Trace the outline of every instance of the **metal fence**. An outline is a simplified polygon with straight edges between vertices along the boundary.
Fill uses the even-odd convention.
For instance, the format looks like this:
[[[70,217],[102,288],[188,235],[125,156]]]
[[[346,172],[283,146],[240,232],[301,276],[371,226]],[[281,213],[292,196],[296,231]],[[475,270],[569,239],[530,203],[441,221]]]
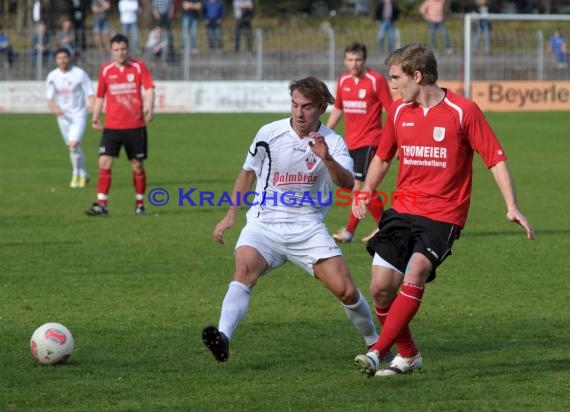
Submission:
[[[205,33],[200,31],[198,41],[200,52],[196,54],[175,47],[166,61],[144,58],[157,80],[288,80],[308,75],[313,75],[332,81],[343,69],[343,48],[348,42],[357,40],[366,43],[369,49],[368,65],[385,73],[383,61],[387,54],[378,50],[375,30],[334,30],[326,24],[319,28],[279,28],[255,30],[253,51],[233,52],[233,30],[223,30],[224,50],[208,51]],[[465,62],[469,61],[473,80],[570,80],[570,70],[557,68],[555,62],[545,51],[549,33],[542,30],[529,30],[524,27],[514,27],[498,22],[491,32],[491,53],[484,53],[473,50],[469,52],[469,60],[464,57],[465,30],[449,30],[453,53],[438,53],[440,80],[464,80]],[[54,66],[53,58],[47,55],[46,59],[33,61],[30,49],[16,50],[15,62],[10,67],[5,61],[0,66],[0,80],[42,80]],[[79,54],[78,64],[95,79],[100,64],[110,57],[106,53],[90,48]],[[430,44],[426,25],[422,21],[399,33],[399,42],[403,44],[415,42]],[[565,31],[570,34],[570,25],[566,22]],[[141,44],[145,41],[141,33]]]

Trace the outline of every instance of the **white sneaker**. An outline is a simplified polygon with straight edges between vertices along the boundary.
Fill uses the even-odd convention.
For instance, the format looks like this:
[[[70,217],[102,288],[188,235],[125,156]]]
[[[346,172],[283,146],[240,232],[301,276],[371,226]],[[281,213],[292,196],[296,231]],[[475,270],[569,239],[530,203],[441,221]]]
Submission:
[[[336,233],[332,235],[335,240],[340,243],[348,243],[352,242],[353,238],[353,234],[348,231],[345,227],[343,227]]]
[[[389,365],[389,366],[384,369],[381,369],[375,372],[375,376],[394,376],[399,374],[403,374],[410,373],[417,369],[421,369],[423,365],[423,360],[421,355],[418,351],[418,354],[413,357],[405,358],[398,354]]]
[[[369,352],[363,356],[363,354],[355,356],[354,362],[355,366],[359,368],[361,373],[365,374],[369,377],[372,377],[379,369],[380,364],[380,360],[376,352]]]

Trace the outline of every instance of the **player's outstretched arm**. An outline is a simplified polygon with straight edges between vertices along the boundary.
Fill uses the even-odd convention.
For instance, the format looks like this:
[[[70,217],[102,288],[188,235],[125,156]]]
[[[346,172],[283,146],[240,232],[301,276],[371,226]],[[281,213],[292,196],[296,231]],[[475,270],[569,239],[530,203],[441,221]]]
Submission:
[[[389,169],[391,162],[384,160],[377,156],[374,157],[370,164],[365,181],[360,191],[352,193],[354,197],[353,199],[352,212],[358,219],[362,219],[366,216],[367,206],[371,199],[372,194],[383,180]]]
[[[534,240],[535,234],[531,225],[520,211],[517,202],[515,189],[511,173],[507,165],[506,161],[501,161],[490,169],[493,174],[507,207],[507,212],[506,217],[511,221],[519,224],[525,229],[528,240]]]
[[[235,181],[231,196],[232,204],[225,216],[216,226],[214,230],[213,237],[214,241],[223,245],[223,236],[224,232],[232,227],[240,207],[240,203],[238,200],[238,193],[245,193],[251,189],[256,178],[255,172],[253,171],[242,170]]]

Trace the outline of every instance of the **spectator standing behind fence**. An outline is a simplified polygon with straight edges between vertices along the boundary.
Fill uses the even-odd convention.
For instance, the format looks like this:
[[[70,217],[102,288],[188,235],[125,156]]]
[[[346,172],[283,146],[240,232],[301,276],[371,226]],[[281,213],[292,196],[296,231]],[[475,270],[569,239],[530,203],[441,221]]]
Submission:
[[[120,0],[118,4],[122,34],[126,35],[128,37],[131,51],[136,54],[140,53],[139,44],[138,15],[140,11],[140,7],[139,0]]]
[[[93,30],[96,47],[100,50],[106,50],[109,44],[109,24],[108,13],[111,8],[111,4],[110,0],[92,0],[91,7],[93,14]]]
[[[253,39],[251,21],[254,15],[253,2],[250,0],[234,0],[233,5],[236,22],[235,39],[235,51],[239,53],[242,32],[244,33],[246,40],[248,51],[253,51]]]
[[[51,37],[47,29],[46,23],[42,21],[37,24],[36,29],[34,33],[32,44],[32,63],[35,64],[40,53],[42,54],[43,61],[44,65],[47,61],[50,65],[53,58],[53,51],[51,45]]]
[[[182,47],[185,48],[188,43],[192,53],[198,53],[197,40],[197,32],[198,20],[200,16],[200,12],[202,11],[202,5],[201,0],[182,0],[182,5],[181,3],[183,13],[182,18]]]
[[[168,53],[168,46],[169,46],[167,33],[163,29],[159,24],[149,31],[149,36],[145,46],[145,52],[148,60],[153,61],[159,59],[163,62],[166,62],[167,57]]]
[[[0,25],[0,54],[5,55],[6,61],[5,65],[9,67],[13,66],[14,58],[14,54],[10,44],[9,38],[7,34],[6,34],[2,25]]]
[[[161,26],[163,31],[166,31],[168,38],[168,49],[169,53],[174,51],[174,45],[172,33],[172,22],[174,15],[174,4],[173,0],[152,0],[152,14],[154,21],[154,26]]]
[[[486,0],[476,0],[476,4],[477,6],[476,11],[481,17],[476,23],[476,27],[474,36],[473,47],[473,51],[478,51],[480,39],[482,34],[483,40],[483,49],[486,54],[490,53],[490,41],[491,21],[487,17],[489,13],[489,8]]]
[[[57,49],[64,48],[69,52],[69,56],[72,62],[77,58],[76,44],[74,31],[72,24],[70,20],[63,21],[61,29],[56,32],[56,37]]]
[[[376,20],[379,21],[378,40],[378,47],[381,52],[385,52],[384,45],[384,38],[387,37],[387,51],[391,52],[395,49],[396,28],[395,23],[399,17],[399,8],[394,0],[381,0],[378,5],[376,11]]]
[[[436,52],[438,50],[437,35],[436,31],[439,31],[443,37],[445,50],[446,54],[452,54],[453,51],[446,26],[444,20],[445,20],[446,8],[445,0],[424,0],[419,9],[421,15],[428,23],[430,37],[432,49]]]
[[[206,25],[206,27],[209,49],[213,50],[217,47],[219,50],[223,49],[223,41],[221,28],[224,16],[223,4],[221,0],[206,0],[203,5],[203,14]]]
[[[562,69],[568,67],[568,61],[567,50],[565,40],[558,28],[553,33],[549,40],[549,50],[556,60],[557,68]]]
[[[69,17],[73,25],[74,29],[74,34],[76,42],[77,47],[84,51],[87,49],[86,36],[85,31],[85,27],[86,11],[82,0],[71,0],[69,3]]]

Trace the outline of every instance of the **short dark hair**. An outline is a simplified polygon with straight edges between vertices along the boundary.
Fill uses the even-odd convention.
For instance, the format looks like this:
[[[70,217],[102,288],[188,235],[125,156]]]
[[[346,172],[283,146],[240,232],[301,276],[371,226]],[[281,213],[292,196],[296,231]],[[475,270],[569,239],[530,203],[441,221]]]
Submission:
[[[344,54],[351,53],[361,53],[364,61],[367,59],[367,49],[365,45],[365,44],[358,42],[353,42],[351,43],[350,43],[345,47]]]
[[[326,106],[334,104],[335,99],[324,82],[316,77],[311,76],[298,80],[290,81],[289,88],[291,96],[295,90],[299,91],[303,96],[312,100],[314,102]]]
[[[63,47],[59,47],[55,52],[55,56],[56,56],[61,53],[63,53],[67,54],[68,57],[71,57],[71,53],[70,53],[69,49]]]
[[[129,46],[129,42],[128,37],[123,34],[119,34],[121,33],[114,35],[110,40],[110,45],[114,44],[115,43],[124,43],[128,46],[127,47]]]
[[[393,65],[401,65],[402,71],[405,75],[412,76],[417,70],[421,73],[426,84],[432,85],[436,83],[438,79],[437,61],[432,51],[426,46],[422,44],[410,44],[393,51],[386,59],[385,64],[388,68]]]

